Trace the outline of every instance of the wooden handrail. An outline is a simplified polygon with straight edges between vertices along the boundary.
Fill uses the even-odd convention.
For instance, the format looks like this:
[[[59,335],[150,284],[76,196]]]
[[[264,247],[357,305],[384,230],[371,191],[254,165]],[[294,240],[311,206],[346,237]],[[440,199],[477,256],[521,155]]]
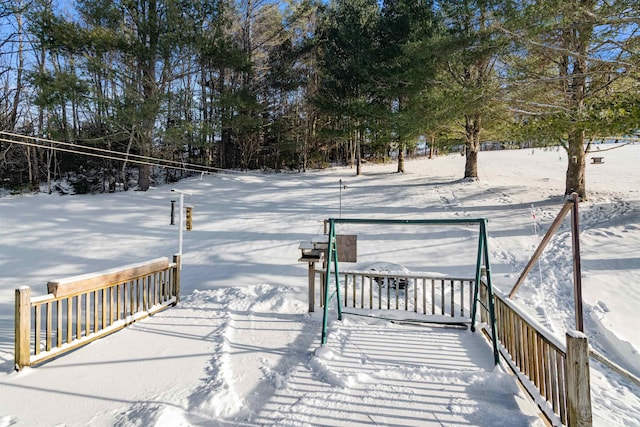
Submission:
[[[501,353],[505,361],[518,377],[521,383],[534,398],[543,412],[554,424],[590,426],[591,408],[589,393],[588,343],[585,336],[578,331],[567,334],[565,344],[556,338],[499,292],[494,293],[497,316],[497,335],[501,345]],[[481,289],[487,286],[481,280]]]
[[[83,293],[111,286],[115,284],[132,280],[165,270],[169,268],[169,260],[165,256],[142,263],[133,264],[101,272],[75,276],[47,282],[48,292],[58,297],[66,297]]]

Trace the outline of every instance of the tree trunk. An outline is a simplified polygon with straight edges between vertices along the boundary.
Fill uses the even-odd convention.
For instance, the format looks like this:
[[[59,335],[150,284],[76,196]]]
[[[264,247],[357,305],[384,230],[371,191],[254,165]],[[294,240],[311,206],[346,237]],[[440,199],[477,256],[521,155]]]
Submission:
[[[363,138],[363,134],[361,130],[358,130],[356,134],[355,147],[355,154],[356,172],[356,176],[360,176],[362,171],[361,170],[361,139]]]
[[[150,186],[150,178],[151,174],[150,165],[143,164],[139,166],[138,186],[138,190],[143,191],[147,191]],[[150,157],[151,139],[151,134],[150,129],[144,129],[141,136],[140,147],[140,155]]]
[[[480,147],[479,137],[481,128],[481,113],[474,113],[465,116],[465,133],[466,141],[465,150],[466,158],[464,178],[471,179],[478,179],[478,154]]]
[[[142,80],[141,84],[143,97],[142,106],[142,118],[140,122],[139,143],[140,155],[145,156],[151,156],[152,152],[153,136],[153,131],[159,107],[159,98],[161,91],[156,80],[156,70],[159,47],[159,20],[157,4],[157,0],[148,0],[146,7],[146,15],[140,24],[145,31],[138,35],[146,40],[145,51],[138,59],[138,65]],[[139,191],[147,191],[150,186],[151,169],[149,165],[139,165],[138,187]]]
[[[576,192],[582,201],[586,201],[585,161],[584,142],[584,131],[580,130],[572,130],[569,135],[567,148],[568,158],[568,165],[566,175],[565,195],[569,195]]]
[[[17,12],[16,19],[18,27],[18,66],[16,72],[16,87],[12,106],[9,119],[9,129],[14,132],[16,129],[18,113],[18,109],[22,95],[23,85],[22,77],[23,73],[24,65],[23,38],[23,29],[22,14]]]
[[[573,116],[571,126],[567,138],[568,167],[566,173],[565,195],[576,192],[581,200],[586,201],[585,161],[585,151],[584,146],[585,132],[580,127],[578,122],[584,111],[589,83],[587,77],[589,73],[589,44],[593,36],[593,23],[590,19],[581,23],[575,23],[561,33],[562,43],[567,52],[572,52],[564,55],[560,64],[560,73],[562,88],[565,94],[566,103]],[[580,0],[579,7],[587,13],[594,13],[597,2],[591,0]]]
[[[405,155],[404,157],[405,144],[399,144],[398,161],[398,165],[397,172],[400,173],[404,173],[405,171]]]

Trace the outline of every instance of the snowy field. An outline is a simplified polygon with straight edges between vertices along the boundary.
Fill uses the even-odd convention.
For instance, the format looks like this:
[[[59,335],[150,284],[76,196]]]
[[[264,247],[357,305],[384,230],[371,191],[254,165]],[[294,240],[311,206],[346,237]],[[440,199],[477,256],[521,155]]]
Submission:
[[[364,165],[362,177],[355,177],[353,169],[341,168],[303,174],[228,174],[199,177],[148,191],[84,196],[33,195],[0,197],[0,426],[103,426],[410,425],[450,425],[503,426],[541,425],[511,376],[493,365],[490,348],[479,334],[447,328],[409,326],[351,316],[331,323],[327,346],[320,347],[321,313],[307,314],[307,264],[298,262],[300,243],[323,233],[323,220],[332,216],[401,219],[487,217],[494,285],[507,294],[563,204],[566,153],[559,149],[480,152],[478,182],[460,181],[465,159],[458,155],[407,161],[406,174],[394,174],[396,165]],[[171,188],[189,192],[185,203],[194,207],[194,230],[184,234],[182,304],[43,366],[13,372],[13,328],[14,288],[28,284],[35,295],[44,294],[49,280],[107,269],[178,252],[177,227],[169,225],[170,201],[177,199]],[[604,164],[587,164],[588,201],[580,205],[585,330],[594,348],[640,377],[640,329],[636,319],[640,301],[640,145],[599,146]],[[468,226],[380,227],[344,225],[337,232],[358,235],[358,268],[381,262],[394,263],[412,270],[470,277],[476,259],[477,231]],[[562,342],[566,331],[574,329],[571,232],[567,218],[513,300]],[[640,426],[640,390],[592,359],[592,397],[595,426]]]

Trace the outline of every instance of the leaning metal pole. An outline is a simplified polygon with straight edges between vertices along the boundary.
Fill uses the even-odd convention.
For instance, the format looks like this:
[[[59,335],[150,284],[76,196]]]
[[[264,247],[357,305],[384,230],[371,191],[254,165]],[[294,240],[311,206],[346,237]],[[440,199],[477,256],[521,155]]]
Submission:
[[[584,332],[583,305],[581,275],[581,261],[580,250],[579,227],[579,198],[577,193],[573,193],[571,196],[573,204],[571,227],[572,227],[573,266],[574,288],[576,327],[579,332]]]

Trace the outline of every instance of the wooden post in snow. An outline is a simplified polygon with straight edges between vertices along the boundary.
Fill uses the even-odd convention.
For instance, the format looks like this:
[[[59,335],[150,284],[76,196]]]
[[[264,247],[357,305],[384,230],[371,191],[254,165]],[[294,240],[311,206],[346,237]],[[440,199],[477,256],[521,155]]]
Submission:
[[[589,351],[588,339],[581,331],[574,331],[566,334],[566,383],[567,405],[568,425],[572,427],[592,427],[592,414],[590,390]]]
[[[308,307],[309,305],[308,312],[314,312],[315,294],[315,262],[311,261],[308,264]]]
[[[15,290],[15,369],[19,370],[26,366],[30,366],[30,327],[31,317],[30,308],[31,292],[29,287],[24,286]]]

